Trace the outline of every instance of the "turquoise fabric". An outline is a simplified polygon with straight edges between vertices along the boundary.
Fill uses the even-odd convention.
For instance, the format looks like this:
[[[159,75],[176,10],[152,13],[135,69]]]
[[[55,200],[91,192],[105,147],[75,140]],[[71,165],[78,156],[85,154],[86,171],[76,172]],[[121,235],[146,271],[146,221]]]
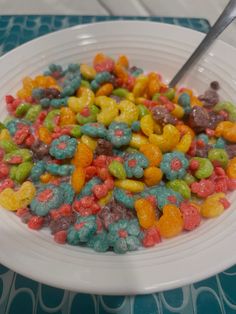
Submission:
[[[236,266],[208,279],[173,290],[148,295],[132,296],[102,296],[76,293],[47,286],[17,274],[0,264],[0,314],[46,314],[50,313],[57,314],[148,314],[172,314],[176,313],[183,314],[217,314],[222,313],[231,314],[236,313]],[[163,17],[117,17],[101,16],[97,17],[91,16],[0,16],[0,54],[3,54],[21,44],[44,34],[74,25],[98,21],[124,19],[128,19],[149,20],[179,25],[205,32],[209,31],[209,24],[206,20],[194,18],[194,19]]]

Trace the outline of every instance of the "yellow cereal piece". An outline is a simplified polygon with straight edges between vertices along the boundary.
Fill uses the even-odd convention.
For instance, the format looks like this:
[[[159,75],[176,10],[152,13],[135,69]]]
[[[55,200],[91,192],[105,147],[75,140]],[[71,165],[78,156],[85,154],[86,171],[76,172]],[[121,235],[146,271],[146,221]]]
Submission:
[[[98,203],[100,206],[104,206],[111,200],[112,196],[112,191],[109,191],[105,197],[101,198],[98,202]]]
[[[149,136],[154,133],[154,122],[153,118],[151,114],[146,114],[148,115],[143,116],[140,121],[140,126],[143,133],[147,136]]]
[[[175,116],[176,118],[181,119],[184,115],[185,112],[184,111],[183,107],[179,106],[181,105],[175,104],[173,105],[175,106],[174,110],[171,111],[171,114]]]
[[[114,120],[118,122],[123,122],[129,124],[127,125],[131,125],[134,121],[138,120],[139,112],[139,111],[136,105],[132,102],[128,100],[123,100],[118,104],[118,108],[120,111],[120,115],[115,118]]]
[[[81,64],[80,66],[80,70],[81,74],[85,79],[89,80],[93,80],[95,78],[96,74],[96,72],[94,68],[86,64]]]
[[[183,135],[179,142],[174,149],[181,152],[186,153],[189,149],[192,142],[192,136],[190,134],[187,134]]]
[[[9,129],[3,129],[0,134],[0,140],[11,140],[11,136],[8,130]]]
[[[81,142],[85,144],[93,151],[95,150],[97,145],[97,141],[89,136],[87,135],[82,135],[80,139]]]
[[[220,200],[221,199],[225,198],[225,194],[223,193],[215,193],[215,194],[208,196],[201,205],[201,215],[206,218],[213,218],[221,215],[224,211],[224,207]]]
[[[85,107],[91,107],[94,103],[94,99],[95,97],[93,91],[86,87],[81,86],[77,91],[76,96],[78,97],[73,96],[68,98],[68,107],[75,113],[81,112]]]
[[[97,114],[97,122],[104,124],[106,126],[108,126],[118,115],[119,114],[118,105],[115,101],[115,100],[109,97],[105,96],[99,96],[95,98],[95,103],[98,107],[102,108],[101,109],[100,113]]]
[[[130,192],[137,193],[143,191],[145,187],[145,184],[139,181],[134,180],[130,179],[126,179],[124,180],[116,180],[115,182],[115,186],[126,190]]]
[[[131,142],[130,140],[129,146],[135,148],[139,148],[144,144],[150,143],[149,142],[149,141],[147,137],[141,134],[137,133],[132,133]]]
[[[163,130],[163,134],[160,135],[152,134],[149,136],[149,140],[152,144],[156,145],[160,148],[162,152],[166,152],[170,151],[179,143],[180,137],[180,133],[176,127],[170,124],[168,124],[164,126]]]

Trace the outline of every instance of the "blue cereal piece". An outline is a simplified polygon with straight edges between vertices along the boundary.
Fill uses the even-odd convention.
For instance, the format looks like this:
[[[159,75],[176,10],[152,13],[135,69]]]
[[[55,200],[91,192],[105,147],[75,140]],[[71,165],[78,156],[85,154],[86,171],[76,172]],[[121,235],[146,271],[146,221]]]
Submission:
[[[6,127],[8,130],[11,136],[14,136],[16,132],[18,129],[18,125],[31,125],[31,123],[30,122],[23,119],[14,119],[10,120],[10,121],[6,123]]]
[[[174,152],[164,154],[162,160],[160,164],[160,167],[162,171],[165,175],[167,179],[171,181],[171,180],[180,179],[184,177],[186,173],[186,169],[188,168],[189,162],[185,156],[186,155],[181,152],[174,151]]]
[[[95,233],[97,229],[96,216],[92,215],[91,216],[81,217],[78,218],[76,223],[68,229],[67,237],[67,241],[68,243],[73,245],[77,245],[80,243],[85,243],[89,241]]]
[[[95,91],[104,83],[110,82],[112,80],[112,76],[109,72],[105,71],[103,72],[101,72],[97,74],[95,78],[91,83],[91,87],[93,91]]]
[[[133,251],[137,250],[140,245],[140,241],[139,239],[141,231],[139,225],[139,224],[137,219],[125,220],[127,219],[122,219],[117,222],[109,225],[108,240],[109,245],[113,248],[114,252],[118,254],[123,254],[127,252],[128,251]]]
[[[108,236],[106,231],[103,231],[102,233],[96,234],[88,241],[87,246],[93,249],[97,252],[105,252],[109,249]]]
[[[52,174],[53,175],[63,176],[67,176],[71,175],[75,168],[75,166],[73,165],[60,165],[52,163],[50,164],[46,164],[46,171]]]
[[[123,189],[119,188],[116,187],[113,192],[114,199],[118,202],[122,204],[127,208],[132,209],[134,209],[134,203],[137,197],[137,195],[133,195],[132,193],[128,192]]]
[[[185,93],[183,93],[179,96],[178,100],[178,104],[183,107],[183,108],[185,112],[185,114],[189,114],[191,111],[191,105],[190,101],[191,101],[189,94]]]
[[[46,170],[46,162],[42,161],[38,161],[38,162],[34,164],[33,168],[31,169],[31,173],[30,177],[33,182],[38,181],[39,181],[40,177]]]
[[[144,169],[148,167],[149,163],[148,159],[146,158],[144,154],[137,152],[139,153],[133,153],[129,154],[125,161],[124,165],[127,176],[129,178],[135,177],[136,178],[141,178],[143,177]]]
[[[132,132],[131,130],[126,123],[120,122],[112,122],[109,127],[108,129],[107,138],[114,146],[116,148],[120,148],[121,146],[128,145],[130,141],[132,136]]]
[[[91,137],[100,138],[106,138],[107,134],[107,131],[103,124],[93,122],[95,123],[87,123],[82,126],[81,127],[81,131],[82,133]]]
[[[134,132],[139,132],[140,130],[140,121],[134,121],[131,125],[131,130]]]
[[[44,185],[38,189],[35,197],[31,203],[30,208],[32,212],[39,216],[45,216],[51,211],[49,210],[55,209],[59,207],[63,204],[63,194],[60,188],[61,187],[56,186],[52,184],[47,184],[45,185]]]
[[[51,156],[55,157],[57,159],[62,160],[60,159],[72,158],[74,155],[77,148],[77,140],[67,135],[62,135],[64,136],[61,136],[57,139],[53,140],[53,141],[51,144],[49,152]]]
[[[225,149],[226,147],[226,141],[221,137],[219,137],[214,145],[214,148],[218,148]]]
[[[168,204],[174,204],[178,207],[183,200],[183,198],[181,194],[169,188],[164,185],[158,185],[150,188],[145,189],[144,191],[140,193],[140,197],[145,198],[150,195],[155,197],[157,204],[158,207],[161,211],[165,205]]]
[[[85,184],[85,185],[78,196],[77,197],[78,201],[79,200],[83,197],[85,196],[89,196],[92,195],[92,190],[94,186],[102,183],[102,181],[99,177],[95,177],[91,179]]]
[[[62,183],[61,185],[60,183],[60,188],[63,194],[63,200],[64,204],[70,204],[70,206],[73,202],[75,194],[74,190],[70,184],[68,183]]]

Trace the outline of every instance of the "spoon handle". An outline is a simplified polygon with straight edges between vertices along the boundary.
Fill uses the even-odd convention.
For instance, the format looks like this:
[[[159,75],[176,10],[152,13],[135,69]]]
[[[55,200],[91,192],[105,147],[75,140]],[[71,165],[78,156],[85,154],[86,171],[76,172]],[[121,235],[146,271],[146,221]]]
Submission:
[[[181,68],[170,82],[169,85],[170,87],[174,87],[181,79],[184,75],[189,69],[192,66],[200,59],[203,54],[210,46],[214,41],[224,30],[233,20],[236,16],[236,0],[230,0],[230,1],[224,10],[210,30],[189,58]]]

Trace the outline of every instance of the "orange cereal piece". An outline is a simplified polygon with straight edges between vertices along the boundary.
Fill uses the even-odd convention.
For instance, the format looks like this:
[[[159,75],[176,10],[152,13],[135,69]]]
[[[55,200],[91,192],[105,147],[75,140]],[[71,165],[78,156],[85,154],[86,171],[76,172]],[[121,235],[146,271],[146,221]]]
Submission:
[[[128,73],[125,67],[124,67],[120,64],[116,63],[113,71],[115,75],[123,81],[126,82],[128,79]]]
[[[103,85],[97,90],[96,95],[97,96],[108,96],[112,93],[113,89],[113,85],[111,83],[107,83]]]
[[[71,125],[75,124],[76,122],[76,117],[74,112],[68,107],[62,107],[60,110],[60,126]]]
[[[148,74],[149,82],[148,81],[147,91],[146,89],[148,98],[152,98],[154,94],[158,93],[160,90],[161,85],[160,84],[159,78],[157,73],[153,72],[152,72]]]
[[[163,210],[163,214],[161,217],[155,224],[159,231],[162,237],[166,238],[170,238],[179,235],[183,229],[184,223],[181,212],[180,212],[179,208],[172,204],[168,204],[164,206]]]
[[[236,123],[232,123],[234,124],[232,126],[227,128],[223,130],[223,135],[222,133],[223,138],[230,142],[231,142],[235,143],[236,141]]]
[[[105,61],[107,58],[103,53],[97,53],[94,58],[93,61],[93,66],[94,66]]]
[[[51,133],[46,127],[42,126],[38,129],[38,135],[40,140],[44,143],[48,145],[52,142],[52,138]]]
[[[160,168],[154,167],[147,167],[144,171],[144,181],[147,186],[152,186],[158,184],[161,180],[163,176],[163,174]]]
[[[117,63],[121,65],[126,68],[130,67],[129,66],[129,62],[128,59],[125,55],[121,55],[121,57],[120,55],[117,61]]]
[[[181,135],[181,137],[186,134],[190,134],[193,140],[195,136],[195,133],[192,128],[191,129],[188,125],[182,124],[178,124],[180,125],[176,125],[176,127],[179,131]]]
[[[233,122],[229,121],[223,121],[219,123],[218,124],[215,130],[215,136],[218,137],[223,136],[223,134],[225,131],[226,130],[232,127],[233,126]]]
[[[86,172],[85,174],[85,169],[81,167],[76,167],[76,168],[73,172],[71,178],[71,184],[73,188],[76,193],[79,193],[83,187],[85,182]]]
[[[52,175],[49,173],[44,173],[44,174],[40,176],[40,181],[43,183],[48,183],[57,178],[57,177]]]
[[[140,226],[146,229],[154,225],[156,218],[155,208],[154,207],[152,203],[148,200],[144,198],[142,198],[135,201],[135,207]]]
[[[149,143],[141,145],[139,150],[146,156],[149,161],[149,166],[158,166],[160,163],[162,159],[162,153],[159,147],[153,144]]]
[[[234,179],[236,179],[236,157],[232,158],[231,160],[229,160],[226,170],[226,172],[229,178]]]
[[[78,144],[77,149],[77,150],[72,161],[72,165],[73,164],[77,167],[87,167],[92,163],[93,159],[93,152],[91,148],[82,142]]]
[[[203,104],[202,101],[199,100],[196,96],[192,96],[191,100],[191,104],[192,108],[194,106],[201,106],[202,108]]]

